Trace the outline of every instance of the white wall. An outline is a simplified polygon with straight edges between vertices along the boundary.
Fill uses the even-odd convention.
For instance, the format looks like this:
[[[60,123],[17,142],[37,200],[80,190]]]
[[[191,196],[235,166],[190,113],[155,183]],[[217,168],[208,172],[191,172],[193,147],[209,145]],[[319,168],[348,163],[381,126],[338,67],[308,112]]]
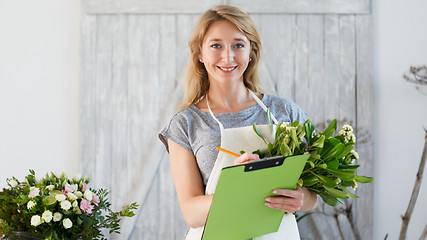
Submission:
[[[51,0],[26,1],[18,0],[0,0],[0,187],[5,186],[5,178],[13,176],[22,178],[30,168],[41,175],[52,170],[64,170],[71,176],[79,171],[79,90],[80,38],[80,0],[61,1]],[[400,215],[405,213],[417,171],[423,145],[424,135],[423,126],[427,127],[427,97],[416,91],[413,85],[404,81],[402,75],[412,65],[427,64],[427,17],[425,13],[427,2],[423,0],[396,1],[376,0],[373,4],[376,100],[375,141],[376,146],[375,163],[374,239],[383,239],[386,233],[390,234],[389,239],[397,239],[401,222]],[[427,180],[424,180],[416,208],[409,226],[408,239],[418,239],[427,221],[427,204],[421,204],[427,202]]]
[[[80,0],[61,1],[53,0],[0,0],[0,162],[0,187],[6,186],[5,178],[15,176],[21,179],[28,173],[28,169],[34,169],[40,178],[50,171],[62,170],[71,176],[79,172],[79,96],[80,30]]]
[[[409,0],[405,1],[387,0],[373,0],[374,42],[375,98],[376,102],[375,113],[375,167],[374,224],[374,239],[384,239],[385,235],[389,232],[389,239],[397,239],[400,233],[401,221],[400,215],[405,213],[410,198],[421,156],[424,142],[424,134],[423,126],[427,128],[427,96],[421,94],[409,83],[402,78],[403,73],[407,72],[410,65],[427,65],[427,7],[427,0]],[[419,239],[423,229],[427,222],[427,171],[426,171],[415,210],[409,225],[407,239]]]

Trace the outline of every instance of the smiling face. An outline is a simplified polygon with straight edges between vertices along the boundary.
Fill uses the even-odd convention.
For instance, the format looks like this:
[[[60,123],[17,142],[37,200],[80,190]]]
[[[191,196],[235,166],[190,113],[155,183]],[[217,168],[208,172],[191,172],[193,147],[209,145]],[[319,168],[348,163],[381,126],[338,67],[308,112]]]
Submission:
[[[202,46],[200,57],[208,73],[209,81],[212,83],[217,82],[224,82],[243,81],[243,75],[249,63],[250,59],[251,46],[249,41],[243,33],[238,28],[228,21],[224,20],[212,23],[205,36]]]

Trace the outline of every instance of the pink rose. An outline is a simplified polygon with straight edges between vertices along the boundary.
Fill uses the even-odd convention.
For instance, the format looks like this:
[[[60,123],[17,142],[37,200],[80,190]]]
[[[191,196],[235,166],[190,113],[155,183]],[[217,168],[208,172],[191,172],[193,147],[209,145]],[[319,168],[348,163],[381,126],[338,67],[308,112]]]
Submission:
[[[82,188],[81,192],[85,192],[87,188],[88,189],[89,189],[89,185],[83,182],[82,184]]]
[[[31,198],[35,197],[39,195],[39,189],[35,187],[31,187],[30,190],[28,197]]]
[[[93,204],[97,205],[101,202],[100,201],[96,194],[94,193],[93,192],[92,203],[95,203]]]
[[[94,207],[88,200],[84,199],[83,198],[80,204],[80,209],[84,211],[89,214],[93,213],[92,212],[92,210]]]

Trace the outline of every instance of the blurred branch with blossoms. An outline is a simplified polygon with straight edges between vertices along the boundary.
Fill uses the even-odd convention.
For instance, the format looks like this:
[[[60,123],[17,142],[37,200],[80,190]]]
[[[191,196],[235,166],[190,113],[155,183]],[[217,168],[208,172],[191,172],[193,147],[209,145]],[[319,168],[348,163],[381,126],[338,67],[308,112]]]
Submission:
[[[25,180],[21,182],[14,177],[6,180],[10,188],[4,188],[0,193],[0,234],[7,238],[14,238],[16,231],[24,231],[26,236],[36,239],[105,239],[101,232],[102,228],[109,229],[110,233],[119,233],[121,217],[130,217],[134,216],[133,210],[137,209],[138,205],[133,203],[123,207],[122,211],[115,212],[110,209],[111,205],[107,197],[109,193],[106,189],[91,189],[89,185],[89,178],[77,175],[73,178],[69,178],[63,173],[56,174],[52,173],[46,175],[43,179],[37,180],[34,171],[30,169],[30,174],[25,177]]]
[[[426,91],[427,81],[427,67],[425,64],[424,66],[420,66],[416,67],[415,66],[411,66],[408,72],[403,75],[403,78],[407,81],[419,85],[415,87],[418,91],[424,95],[427,95],[427,89]]]
[[[305,154],[311,154],[302,173],[298,182],[299,186],[304,186],[321,197],[325,203],[331,206],[336,206],[338,202],[343,203],[343,199],[350,198],[360,198],[347,189],[350,188],[356,189],[359,183],[369,183],[375,178],[356,175],[356,170],[360,165],[354,164],[359,157],[354,148],[356,140],[353,129],[350,125],[344,125],[337,135],[333,136],[337,128],[337,121],[333,120],[323,132],[316,133],[313,125],[309,119],[303,125],[297,121],[290,123],[286,122],[280,123],[275,127],[275,138],[273,143],[267,143],[264,138],[257,129],[256,124],[252,125],[254,130],[264,141],[268,146],[268,152],[254,151],[262,157],[287,156]],[[267,112],[271,128],[274,128],[271,120],[270,111]]]

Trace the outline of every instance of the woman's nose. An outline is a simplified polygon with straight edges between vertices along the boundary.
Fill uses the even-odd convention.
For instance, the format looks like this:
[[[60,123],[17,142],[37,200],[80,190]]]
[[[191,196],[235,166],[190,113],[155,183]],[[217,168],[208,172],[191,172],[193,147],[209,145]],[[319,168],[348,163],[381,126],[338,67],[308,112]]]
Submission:
[[[234,53],[230,47],[226,47],[228,48],[225,48],[223,52],[223,56],[222,57],[224,62],[227,63],[234,61]]]

